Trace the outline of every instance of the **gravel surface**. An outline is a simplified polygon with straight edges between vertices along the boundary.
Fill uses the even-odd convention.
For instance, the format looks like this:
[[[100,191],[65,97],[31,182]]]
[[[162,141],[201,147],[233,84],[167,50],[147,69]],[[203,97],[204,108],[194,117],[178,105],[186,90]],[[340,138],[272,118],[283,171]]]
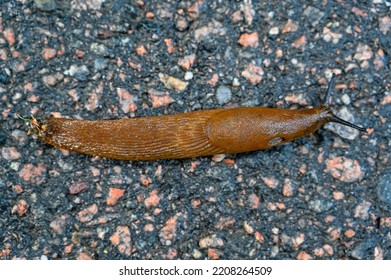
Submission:
[[[385,0],[361,1],[257,1],[230,1],[82,0],[78,1],[48,0],[0,0],[0,150],[0,259],[391,259],[391,179],[390,175],[391,95],[390,55],[391,47],[391,2]],[[42,117],[55,116],[89,119],[105,119],[158,115],[224,107],[251,106],[298,108],[317,105],[322,101],[332,72],[337,75],[337,89],[333,97],[333,109],[341,117],[368,128],[364,134],[339,125],[328,125],[311,136],[266,151],[182,160],[164,160],[148,162],[126,162],[82,155],[57,149],[33,139],[26,134],[27,128],[17,115]]]

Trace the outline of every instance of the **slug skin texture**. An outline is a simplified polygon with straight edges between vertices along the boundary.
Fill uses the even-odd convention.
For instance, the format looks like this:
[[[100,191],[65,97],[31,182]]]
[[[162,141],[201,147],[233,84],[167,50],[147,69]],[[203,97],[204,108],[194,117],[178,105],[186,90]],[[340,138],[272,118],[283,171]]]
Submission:
[[[116,120],[104,120],[92,121],[57,118],[51,118],[46,120],[46,131],[39,136],[39,139],[51,145],[61,148],[91,155],[123,160],[147,160],[185,158],[222,153],[221,149],[213,147],[205,130],[205,125],[212,115],[217,113],[222,110],[212,110],[210,111],[199,111],[174,115],[169,115]]]

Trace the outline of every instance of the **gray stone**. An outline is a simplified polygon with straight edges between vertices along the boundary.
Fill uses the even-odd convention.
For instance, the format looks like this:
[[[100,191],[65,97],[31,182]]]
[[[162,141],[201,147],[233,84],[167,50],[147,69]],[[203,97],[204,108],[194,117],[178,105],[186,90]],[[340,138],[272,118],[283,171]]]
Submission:
[[[375,238],[370,238],[360,242],[354,247],[350,253],[351,257],[361,260],[369,260],[374,258],[374,248],[378,245]]]
[[[391,211],[391,173],[389,172],[388,172],[381,177],[376,187],[376,191],[377,195],[378,198],[381,203],[380,204],[383,209],[389,211]]]
[[[332,202],[325,200],[316,199],[309,202],[309,208],[314,211],[318,213],[321,213],[329,210],[334,206]]]
[[[6,85],[4,84],[9,84],[9,83],[11,79],[10,80],[10,76],[4,69],[0,69],[0,83]]]
[[[96,71],[102,70],[107,68],[107,63],[105,59],[101,58],[96,58],[98,59],[95,59],[94,63],[94,67]]]
[[[79,66],[75,65],[72,65],[69,70],[67,70],[65,74],[67,74],[76,78],[77,80],[82,81],[86,81],[88,76],[89,76],[90,72],[86,65]]]
[[[308,6],[304,11],[303,15],[304,14],[307,17],[310,22],[312,26],[316,26],[322,18],[324,16],[324,12],[322,12],[318,9],[314,7],[310,6]]]
[[[34,0],[36,6],[40,11],[49,12],[53,11],[57,9],[57,4],[55,0]]]
[[[217,88],[216,96],[218,103],[222,105],[223,104],[227,103],[231,100],[232,96],[231,89],[225,86],[221,86]]]

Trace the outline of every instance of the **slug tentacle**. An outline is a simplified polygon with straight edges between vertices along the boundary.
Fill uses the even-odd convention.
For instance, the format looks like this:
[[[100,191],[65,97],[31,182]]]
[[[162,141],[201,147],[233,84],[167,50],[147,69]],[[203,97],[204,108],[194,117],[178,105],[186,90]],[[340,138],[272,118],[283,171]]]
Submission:
[[[366,131],[366,128],[360,127],[340,118],[335,115],[330,108],[331,102],[331,96],[334,91],[335,87],[335,74],[333,74],[329,83],[329,85],[326,94],[324,104],[326,112],[327,110],[328,115],[326,116],[327,122],[333,122],[341,124],[358,130],[364,132]]]
[[[342,119],[333,114],[329,120],[331,122],[333,122],[341,124],[358,130],[364,132],[366,132],[366,128],[360,127],[356,125]]]
[[[329,83],[325,98],[324,103],[324,105],[328,107],[329,106],[331,105],[331,96],[335,88],[335,74],[333,74]]]

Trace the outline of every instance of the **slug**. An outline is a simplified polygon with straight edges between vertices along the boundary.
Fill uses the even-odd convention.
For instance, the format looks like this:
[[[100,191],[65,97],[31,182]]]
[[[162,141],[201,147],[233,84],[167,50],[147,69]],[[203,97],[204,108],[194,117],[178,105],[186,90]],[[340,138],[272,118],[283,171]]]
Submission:
[[[113,120],[81,120],[61,118],[49,118],[39,122],[36,118],[28,119],[30,128],[29,132],[35,134],[39,140],[59,148],[90,155],[123,160],[149,160],[190,158],[220,154],[233,154],[271,148],[310,134],[316,131],[325,123],[334,122],[363,131],[366,129],[348,122],[334,115],[330,108],[330,97],[335,85],[335,77],[333,76],[329,84],[324,104],[314,108],[295,110],[254,107],[243,107],[228,109],[221,109],[205,110],[169,115]]]

